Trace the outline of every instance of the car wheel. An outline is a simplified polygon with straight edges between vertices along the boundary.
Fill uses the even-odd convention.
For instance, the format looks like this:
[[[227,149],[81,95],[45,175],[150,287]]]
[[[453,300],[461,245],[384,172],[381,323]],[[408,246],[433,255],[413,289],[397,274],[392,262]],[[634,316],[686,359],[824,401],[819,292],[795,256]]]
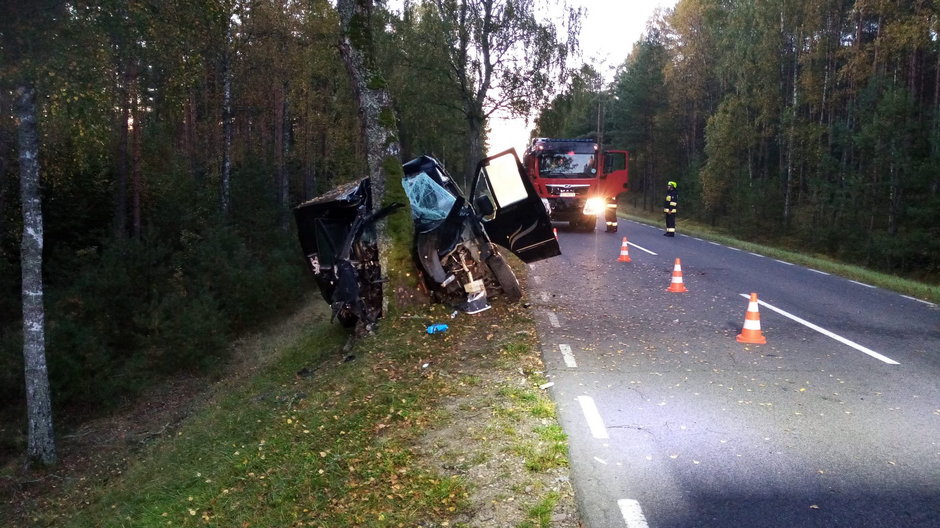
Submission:
[[[493,255],[488,258],[486,262],[488,266],[493,273],[503,293],[510,301],[514,302],[520,300],[522,296],[521,288],[515,274],[502,256],[494,251]]]

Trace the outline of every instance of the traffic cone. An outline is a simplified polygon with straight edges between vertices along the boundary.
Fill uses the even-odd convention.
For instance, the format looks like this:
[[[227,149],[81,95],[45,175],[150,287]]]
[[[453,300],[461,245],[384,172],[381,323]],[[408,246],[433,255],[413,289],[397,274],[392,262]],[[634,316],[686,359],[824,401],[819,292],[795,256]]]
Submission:
[[[667,291],[672,292],[688,292],[683,283],[683,282],[680,258],[675,259],[674,269],[672,273],[671,283]]]
[[[744,324],[742,331],[736,338],[738,342],[752,344],[766,344],[766,339],[762,334],[760,327],[760,323],[758,303],[758,297],[756,293],[751,293]]]
[[[619,256],[617,260],[619,262],[630,262],[632,261],[629,255],[627,237],[622,237],[622,243]]]
[[[558,240],[558,233],[557,228],[553,228],[553,234],[556,240],[557,238]]]

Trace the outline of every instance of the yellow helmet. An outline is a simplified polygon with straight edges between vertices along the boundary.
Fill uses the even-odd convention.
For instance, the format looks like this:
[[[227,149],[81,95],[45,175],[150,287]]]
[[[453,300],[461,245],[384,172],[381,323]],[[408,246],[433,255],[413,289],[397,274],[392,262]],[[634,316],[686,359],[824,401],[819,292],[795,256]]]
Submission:
[[[666,184],[669,186],[674,187],[672,188],[677,188],[677,183],[674,181],[670,181]]]

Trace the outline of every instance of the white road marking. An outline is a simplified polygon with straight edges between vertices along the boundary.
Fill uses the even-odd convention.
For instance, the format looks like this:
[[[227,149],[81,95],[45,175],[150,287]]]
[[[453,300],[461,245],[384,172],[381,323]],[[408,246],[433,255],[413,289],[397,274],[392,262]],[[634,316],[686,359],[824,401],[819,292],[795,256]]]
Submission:
[[[549,296],[548,292],[544,291],[543,290],[540,294],[541,300],[544,302],[548,302],[549,300]]]
[[[900,363],[870,349],[807,321],[763,301],[759,299],[758,304],[774,311],[824,335],[849,346],[885,363],[893,365],[899,365]],[[740,294],[742,297],[749,298],[749,294]]]
[[[537,285],[540,284],[541,284],[542,280],[540,276],[536,275],[532,277],[534,281]]]
[[[758,257],[766,257],[763,255],[752,252],[747,252],[751,255]]]
[[[627,528],[648,528],[648,524],[638,501],[633,499],[620,499],[617,503],[620,509]]]
[[[875,286],[867,284],[853,280],[849,280],[849,282],[851,282],[855,284],[870,288],[876,288]]]
[[[657,253],[654,252],[640,246],[628,241],[628,244],[634,247],[654,256],[657,256]]]
[[[554,312],[548,312],[548,318],[550,323],[552,327],[556,328],[560,328],[560,323],[557,316]]]
[[[902,295],[902,297],[915,301],[925,304],[929,306],[936,306],[934,303],[906,295]]]
[[[830,275],[829,273],[814,269],[810,268],[806,268],[813,272],[823,275]]]
[[[722,245],[720,244],[712,241],[708,241],[708,243],[713,245],[720,246]]]
[[[777,259],[774,259],[775,261],[786,265],[793,266],[794,264],[789,262]]]
[[[577,364],[571,348],[568,344],[558,344],[559,348],[561,352],[565,363],[567,367],[572,368],[577,368]]]
[[[729,249],[735,251],[742,251],[741,249],[729,246],[725,246]]]
[[[609,438],[606,428],[593,400],[590,396],[579,396],[577,399],[580,405],[593,437],[597,439],[605,439]]]
[[[604,465],[605,465],[609,464],[604,460],[600,458],[595,456],[594,459],[595,460],[600,463]]]

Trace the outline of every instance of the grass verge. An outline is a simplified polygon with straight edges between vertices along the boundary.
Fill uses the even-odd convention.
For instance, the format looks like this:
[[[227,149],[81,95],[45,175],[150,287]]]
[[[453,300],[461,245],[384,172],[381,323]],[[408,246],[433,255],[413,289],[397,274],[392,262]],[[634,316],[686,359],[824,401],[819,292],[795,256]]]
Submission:
[[[443,306],[385,321],[378,333],[349,345],[345,332],[329,324],[325,305],[315,300],[307,309],[318,312],[303,328],[281,328],[285,335],[261,338],[231,374],[190,395],[196,402],[183,420],[158,428],[160,433],[104,450],[93,471],[54,470],[34,482],[11,486],[0,513],[6,526],[106,527],[303,526],[548,526],[577,526],[577,516],[567,473],[567,442],[555,419],[554,405],[538,386],[544,382],[533,323],[521,305],[498,305],[478,316],[449,319]],[[427,335],[425,324],[443,321],[452,326],[446,334]],[[95,457],[95,453],[78,451],[69,456]]]

